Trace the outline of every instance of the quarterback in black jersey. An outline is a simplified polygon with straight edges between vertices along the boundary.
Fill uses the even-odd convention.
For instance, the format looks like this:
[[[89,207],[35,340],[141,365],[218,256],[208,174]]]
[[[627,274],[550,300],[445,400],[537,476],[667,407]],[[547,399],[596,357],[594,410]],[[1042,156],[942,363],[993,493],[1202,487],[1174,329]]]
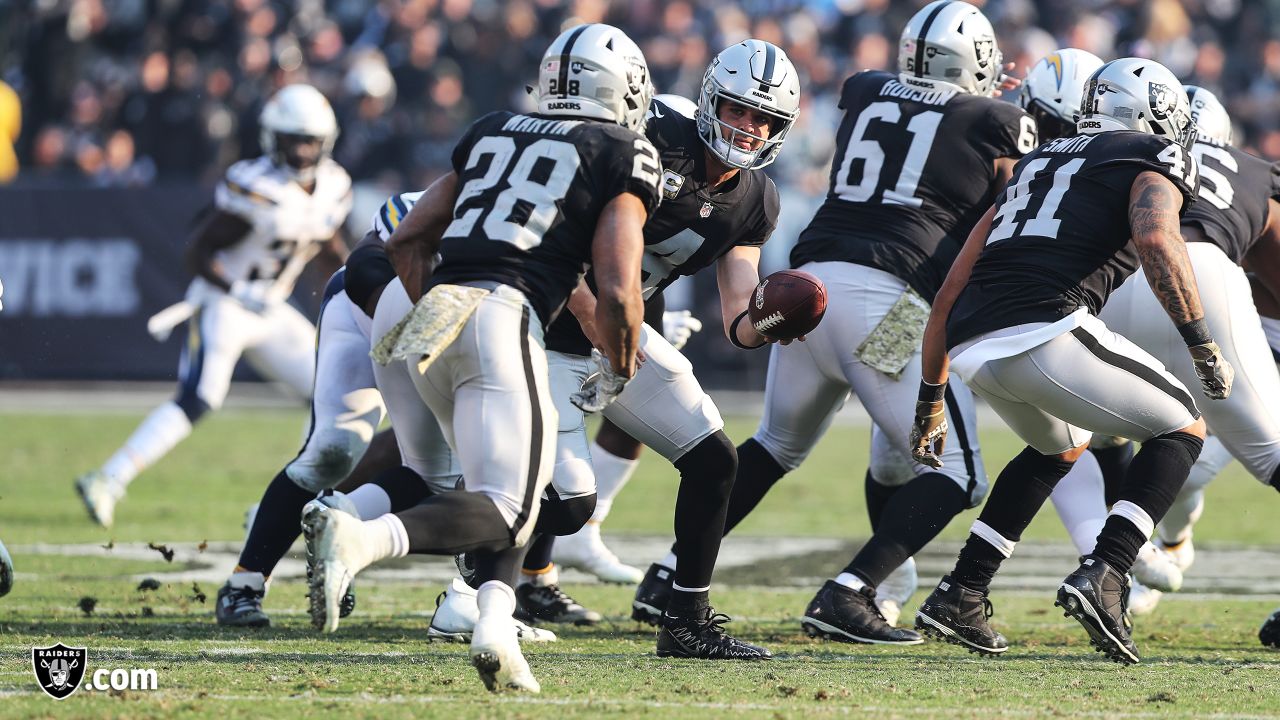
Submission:
[[[645,226],[645,252],[639,277],[647,298],[654,299],[676,278],[716,264],[725,331],[739,347],[759,347],[768,341],[747,324],[739,321],[758,282],[759,249],[777,224],[778,191],[761,169],[774,159],[799,110],[799,84],[795,69],[780,48],[749,39],[720,52],[708,68],[696,117],[684,116],[675,102],[654,102],[646,132],[663,162],[663,203]],[[635,607],[637,616],[658,625],[659,656],[741,659],[768,658],[768,650],[734,640],[722,632],[724,616],[716,615],[709,605],[710,582],[722,535],[725,510],[737,463],[735,449],[725,434],[720,413],[694,376],[691,364],[651,325],[644,325],[640,344],[645,360],[635,378],[602,413],[617,429],[664,455],[682,474],[675,512],[675,531],[679,552],[652,571],[664,591],[662,603],[648,602],[643,582]],[[550,535],[575,533],[589,520],[595,501],[595,481],[581,404],[568,402],[577,388],[591,385],[594,305],[593,281],[588,279],[569,301],[573,317],[562,316],[546,334],[552,389],[560,414],[560,434],[552,486],[557,502],[551,503],[539,528]],[[549,541],[538,541],[524,564],[529,582],[517,590],[523,605],[537,619],[579,622],[594,620],[557,588]]]
[[[972,398],[961,384],[948,395],[949,418],[960,440],[948,449],[948,464],[940,471],[910,461],[906,440],[911,424],[900,408],[915,395],[920,370],[919,339],[930,302],[959,248],[958,241],[996,195],[1018,157],[1036,147],[1035,122],[1017,106],[990,97],[1000,84],[1001,60],[989,21],[971,4],[941,0],[921,9],[902,32],[898,73],[860,72],[846,80],[839,103],[846,113],[839,129],[829,194],[791,253],[792,264],[822,279],[830,296],[827,315],[805,343],[771,349],[764,416],[754,436],[738,448],[740,463],[725,529],[738,524],[783,475],[801,465],[852,391],[876,423],[866,489],[873,536],[847,567],[822,586],[801,621],[808,632],[844,642],[914,644],[922,640],[913,630],[892,627],[898,611],[916,587],[913,555],[936,535],[955,514],[981,501],[987,483],[978,447]]]
[[[540,690],[518,646],[512,578],[538,518],[539,499],[551,478],[557,418],[549,387],[543,333],[577,285],[583,268],[590,264],[599,283],[595,340],[605,359],[599,385],[616,394],[635,373],[643,302],[639,282],[643,222],[658,203],[659,168],[654,147],[639,134],[653,91],[641,50],[618,28],[595,23],[571,28],[554,41],[540,63],[538,114],[491,113],[472,125],[454,151],[452,171],[429,187],[387,243],[386,251],[397,276],[380,294],[373,320],[375,376],[397,434],[405,472],[425,477],[437,447],[408,430],[436,420],[457,457],[466,483],[460,491],[437,494],[411,509],[365,521],[315,500],[303,509],[313,624],[329,632],[337,628],[339,601],[356,572],[380,559],[414,553],[447,554],[476,551],[478,619],[471,635],[471,659],[488,689]],[[610,398],[598,391],[587,400],[606,404]]]
[[[1206,426],[1189,391],[1157,360],[1096,318],[1112,292],[1141,265],[1155,293],[1189,349],[1199,384],[1210,399],[1228,397],[1234,374],[1207,325],[1178,221],[1196,195],[1198,165],[1189,152],[1195,133],[1185,92],[1170,71],[1153,61],[1131,58],[1109,62],[1091,76],[1085,89],[1077,135],[1048,142],[1019,162],[1007,190],[975,226],[934,302],[925,333],[922,381],[911,436],[913,457],[936,467],[948,428],[943,413],[949,367],[970,384],[1028,445],[1000,474],[951,575],[944,578],[916,614],[917,628],[982,653],[1003,653],[1008,643],[988,626],[990,580],[1052,490],[1086,448],[1092,431],[1142,441],[1093,549],[1058,589],[1058,604],[1086,628],[1095,647],[1119,663],[1139,662],[1126,617],[1127,574],[1138,552],[1172,502],[1201,450]]]
[[[1180,224],[1209,330],[1238,376],[1231,396],[1223,401],[1200,405],[1211,436],[1189,477],[1158,527],[1159,541],[1168,552],[1149,551],[1160,561],[1173,564],[1176,581],[1157,586],[1161,590],[1175,590],[1193,558],[1191,528],[1203,505],[1203,488],[1233,456],[1258,480],[1280,490],[1280,418],[1274,411],[1274,398],[1280,397],[1280,381],[1241,262],[1248,258],[1264,273],[1280,258],[1279,174],[1277,166],[1231,146],[1231,121],[1222,105],[1207,89],[1186,86],[1197,133],[1191,152],[1199,168],[1200,183],[1196,201],[1185,213]],[[1144,278],[1132,276],[1113,293],[1099,316],[1109,328],[1129,339],[1163,363],[1187,387],[1197,383],[1194,367],[1181,348],[1181,339],[1172,324],[1152,321],[1161,312],[1158,298]],[[1095,515],[1105,507],[1096,496],[1101,485],[1095,477],[1073,472],[1054,491],[1054,503],[1062,511],[1062,495],[1087,498],[1071,505],[1094,508]],[[1131,607],[1145,611],[1153,610],[1160,593],[1140,592],[1137,585]],[[1149,586],[1154,584],[1135,571],[1135,576]],[[1095,528],[1106,518],[1090,517]]]

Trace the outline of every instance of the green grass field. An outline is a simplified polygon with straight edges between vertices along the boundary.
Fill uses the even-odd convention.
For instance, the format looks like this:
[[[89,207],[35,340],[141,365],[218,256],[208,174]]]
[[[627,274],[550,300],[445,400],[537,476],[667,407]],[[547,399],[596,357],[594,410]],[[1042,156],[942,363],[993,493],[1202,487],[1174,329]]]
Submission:
[[[770,567],[724,573],[713,594],[717,607],[735,617],[730,630],[773,648],[777,659],[759,665],[662,661],[652,656],[653,632],[627,619],[631,589],[591,584],[567,586],[582,602],[607,614],[606,622],[594,628],[557,628],[561,641],[526,651],[544,690],[538,697],[493,697],[484,692],[461,645],[428,644],[425,635],[438,583],[362,583],[359,609],[334,636],[315,636],[307,623],[303,584],[277,581],[266,602],[275,624],[266,632],[228,632],[213,624],[211,603],[216,586],[171,582],[154,591],[138,591],[137,575],[174,571],[157,553],[153,560],[15,554],[19,585],[0,602],[0,717],[639,717],[806,717],[855,714],[882,717],[1035,717],[1055,715],[1110,717],[1232,716],[1280,717],[1280,652],[1265,650],[1256,641],[1256,629],[1280,598],[1172,595],[1135,632],[1145,663],[1124,669],[1092,654],[1082,630],[1052,607],[1052,591],[995,593],[996,623],[1015,647],[1001,659],[981,659],[937,642],[903,650],[812,641],[801,633],[797,621],[814,588],[770,582]],[[74,475],[100,463],[131,431],[140,417],[126,414],[56,416],[0,414],[0,447],[7,462],[0,478],[0,538],[12,549],[34,544],[239,541],[243,512],[296,447],[302,413],[223,412],[133,485],[110,533],[89,524],[70,485]],[[868,534],[861,493],[867,432],[836,427],[803,469],[784,480],[736,534],[747,536],[811,536],[855,540]],[[1234,466],[1208,490],[1208,507],[1197,531],[1198,546],[1280,546],[1276,498]],[[89,669],[151,667],[159,671],[159,693],[80,693],[55,703],[36,688],[30,666],[30,649],[59,642],[90,648]],[[606,535],[669,533],[676,475],[661,459],[648,458],[619,500],[606,526]],[[994,475],[1019,448],[1010,433],[995,429],[982,435],[988,470]],[[1046,511],[1026,534],[1029,539],[1066,541],[1055,515]],[[963,538],[973,512],[952,522],[943,541]],[[744,420],[727,428],[738,441],[754,428]],[[835,572],[839,565],[806,569],[805,575]],[[91,615],[78,607],[86,596],[97,601]],[[918,602],[936,577],[922,576]]]

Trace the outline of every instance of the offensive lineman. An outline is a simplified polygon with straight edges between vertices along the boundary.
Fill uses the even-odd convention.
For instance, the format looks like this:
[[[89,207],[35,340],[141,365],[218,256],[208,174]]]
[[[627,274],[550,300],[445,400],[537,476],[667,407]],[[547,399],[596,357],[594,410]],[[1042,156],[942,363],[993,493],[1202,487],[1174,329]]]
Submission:
[[[437,493],[413,509],[363,522],[315,501],[302,514],[312,572],[311,597],[313,623],[336,629],[338,601],[355,573],[381,558],[417,553],[448,554],[477,550],[479,620],[472,635],[471,658],[488,689],[540,690],[518,647],[514,622],[515,595],[510,585],[539,512],[539,498],[551,478],[557,415],[549,389],[543,336],[590,263],[599,285],[596,312],[599,378],[577,398],[589,408],[608,404],[635,372],[643,303],[639,284],[644,220],[658,202],[659,165],[656,151],[639,133],[653,92],[644,58],[633,42],[615,27],[599,24],[570,28],[554,41],[540,62],[538,115],[493,112],[473,124],[453,151],[453,169],[428,189],[386,248],[399,279],[381,291],[373,327],[378,377],[407,467],[425,477],[420,461],[437,449],[401,418],[436,418],[459,459],[466,485],[460,491]]]
[[[852,391],[860,398],[885,440],[875,443],[866,487],[873,537],[839,576],[826,582],[810,604],[801,623],[811,632],[847,642],[914,644],[922,641],[917,632],[890,626],[876,605],[876,588],[933,538],[954,515],[980,501],[987,483],[976,441],[974,409],[966,388],[956,385],[947,397],[948,418],[960,429],[946,468],[940,473],[917,463],[891,476],[875,468],[906,463],[909,419],[900,408],[914,395],[920,370],[919,339],[928,305],[960,246],[953,238],[966,231],[1004,183],[1016,159],[1036,146],[1035,121],[1016,106],[989,98],[1001,81],[1001,59],[989,21],[968,3],[939,0],[917,12],[902,31],[898,74],[863,71],[846,80],[839,103],[846,113],[839,130],[829,196],[792,251],[791,264],[823,280],[830,297],[826,318],[803,344],[775,345],[771,352],[763,420],[754,437],[738,447],[740,462],[725,529],[730,530],[748,514],[779,479],[802,462]],[[666,567],[655,563],[635,596],[636,617],[651,615],[667,603]]]
[[[335,115],[324,95],[309,85],[297,84],[280,89],[263,107],[261,117],[263,156],[231,165],[215,192],[214,209],[197,231],[186,258],[195,276],[185,300],[194,310],[188,321],[188,341],[181,354],[177,397],[155,409],[101,468],[78,477],[75,485],[92,519],[107,528],[113,523],[115,506],[132,480],[189,435],[194,424],[225,400],[234,367],[242,354],[265,375],[284,382],[301,398],[310,397],[314,376],[314,326],[286,301],[306,263],[323,251],[339,264],[347,251],[339,232],[351,206],[351,179],[329,156],[338,133]]]
[[[1185,93],[1173,74],[1157,63],[1129,57],[1106,64],[1091,77],[1085,89],[1077,135],[1046,143],[1021,161],[1007,190],[974,227],[936,299],[926,328],[922,382],[911,435],[913,457],[937,467],[947,428],[942,406],[950,364],[1029,445],[1002,470],[951,575],[944,578],[917,612],[916,627],[979,653],[1004,653],[1008,642],[990,628],[989,583],[1055,485],[1087,447],[1091,430],[1143,441],[1092,552],[1059,588],[1057,603],[1086,628],[1095,647],[1117,662],[1134,663],[1140,659],[1126,625],[1127,571],[1158,520],[1168,508],[1201,449],[1206,427],[1187,389],[1156,360],[1096,318],[1113,289],[1140,265],[1188,347],[1205,394],[1216,399],[1229,396],[1233,373],[1207,327],[1178,224],[1179,215],[1194,198],[1198,171],[1189,151],[1195,134]]]

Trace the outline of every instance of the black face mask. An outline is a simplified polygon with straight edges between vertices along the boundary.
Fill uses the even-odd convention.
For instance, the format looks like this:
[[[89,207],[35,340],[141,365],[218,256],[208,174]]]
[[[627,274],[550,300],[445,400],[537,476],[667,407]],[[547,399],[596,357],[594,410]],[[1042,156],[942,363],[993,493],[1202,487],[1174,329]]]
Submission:
[[[323,154],[324,146],[324,138],[304,135],[285,133],[275,133],[275,157],[278,163],[292,168],[296,170],[304,170],[312,168],[318,165]]]
[[[1038,100],[1033,100],[1027,109],[1028,113],[1037,121],[1039,138],[1042,143],[1063,137],[1074,136],[1077,132],[1075,122],[1064,120],[1051,112]]]

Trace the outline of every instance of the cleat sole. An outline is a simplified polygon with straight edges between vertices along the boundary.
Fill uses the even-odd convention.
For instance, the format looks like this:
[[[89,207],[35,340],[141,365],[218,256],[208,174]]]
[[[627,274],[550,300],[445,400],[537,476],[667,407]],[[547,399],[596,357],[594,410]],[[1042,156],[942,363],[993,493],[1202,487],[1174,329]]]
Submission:
[[[914,645],[924,643],[924,638],[902,641],[880,640],[858,636],[826,623],[806,616],[801,623],[803,629],[812,637],[820,636],[829,640],[854,644]]]
[[[1009,647],[1001,648],[992,648],[975,644],[961,637],[941,623],[917,611],[915,628],[925,636],[964,648],[971,653],[983,656],[992,657],[1000,655],[1007,651]]]
[[[1066,617],[1071,617],[1084,627],[1096,652],[1101,652],[1110,660],[1123,664],[1139,664],[1140,658],[1132,653],[1102,625],[1101,621],[1092,607],[1084,598],[1076,588],[1064,582],[1059,589],[1055,605],[1064,608]]]

